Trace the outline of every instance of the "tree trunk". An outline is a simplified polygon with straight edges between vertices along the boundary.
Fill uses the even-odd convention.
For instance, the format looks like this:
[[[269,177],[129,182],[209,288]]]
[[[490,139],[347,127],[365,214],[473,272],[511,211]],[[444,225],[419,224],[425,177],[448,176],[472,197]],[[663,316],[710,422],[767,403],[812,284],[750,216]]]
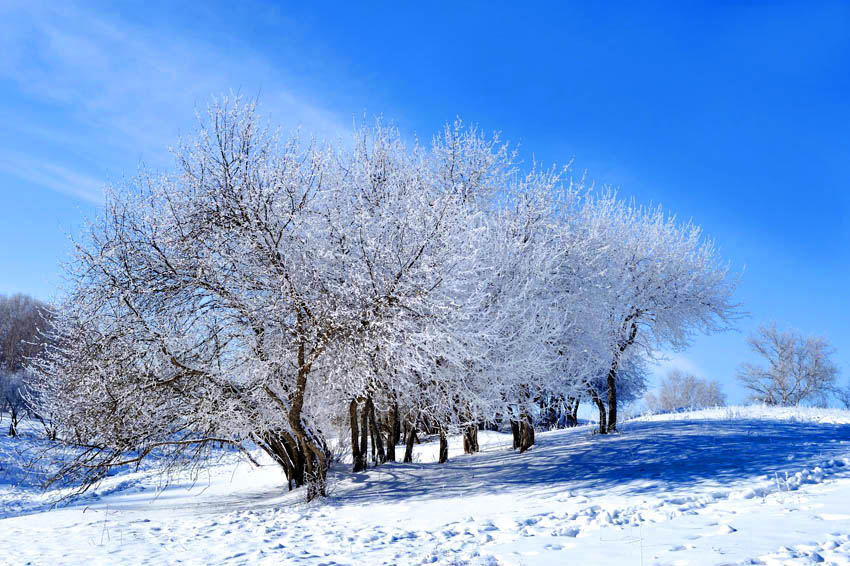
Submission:
[[[394,412],[392,408],[390,408],[390,413],[387,417],[387,462],[395,462],[395,448],[396,442],[393,436],[393,414]]]
[[[510,423],[512,435],[512,445],[513,449],[519,448],[521,443],[520,438],[520,427],[519,422],[511,418]]]
[[[396,445],[399,443],[401,436],[401,424],[399,416],[399,409],[397,403],[393,403],[392,408],[392,420],[390,424],[391,429],[393,434],[394,442]]]
[[[394,462],[396,458],[395,453],[395,449],[399,439],[399,433],[400,429],[398,421],[398,412],[397,405],[393,404],[390,408],[388,418],[386,450],[386,461]]]
[[[18,433],[17,432],[17,428],[19,420],[17,411],[14,406],[10,406],[10,415],[11,419],[10,426],[8,432],[8,437],[16,437]]]
[[[446,433],[444,429],[440,428],[439,433],[439,463],[443,463],[447,462],[448,458],[448,445]]]
[[[580,398],[576,398],[573,405],[571,409],[571,422],[570,426],[577,426],[578,424],[577,415],[579,407],[580,402]]]
[[[608,432],[616,432],[617,420],[617,405],[616,382],[617,371],[616,368],[616,363],[610,369],[607,377],[608,395]]]
[[[565,407],[564,418],[564,423],[566,427],[571,427],[575,426],[573,415],[573,408],[575,400],[573,397],[568,397],[566,401]]]
[[[415,425],[411,423],[407,425],[408,431],[405,452],[403,460],[404,463],[413,463],[413,450],[415,438],[416,437],[415,430]]]
[[[606,409],[604,404],[601,399],[598,398],[594,400],[598,408],[599,414],[599,434],[607,434],[607,428]]]
[[[367,398],[366,409],[369,415],[369,422],[371,431],[371,435],[373,447],[373,464],[377,465],[382,463],[386,460],[386,456],[383,443],[381,432],[377,425],[377,421],[376,417],[374,404],[371,397]]]
[[[299,459],[297,447],[292,436],[283,431],[271,431],[260,434],[252,435],[259,446],[281,466],[288,481],[288,487],[290,491],[295,487],[303,486],[303,460]]]
[[[304,340],[299,338],[297,350],[298,372],[295,387],[291,393],[288,405],[268,386],[263,387],[265,391],[287,415],[291,434],[281,430],[276,436],[283,440],[285,451],[289,457],[289,462],[285,464],[279,459],[287,475],[289,481],[299,487],[306,484],[307,489],[306,498],[308,502],[318,496],[326,496],[326,480],[329,463],[329,450],[321,435],[307,429],[302,421],[304,398],[311,364],[306,361],[306,348]],[[297,311],[296,316],[299,336],[303,336],[302,329],[302,313]]]
[[[478,436],[478,425],[474,423],[467,426],[464,432],[463,444],[464,446],[464,453],[471,454],[479,451]]]
[[[368,454],[369,444],[368,439],[369,435],[368,431],[369,427],[368,418],[368,412],[364,406],[360,414],[360,453],[364,463],[363,469],[367,469],[368,459]]]
[[[607,423],[605,403],[599,397],[595,391],[590,387],[588,387],[588,391],[590,395],[592,400],[597,407],[599,411],[599,434],[607,434]]]
[[[620,359],[626,349],[634,343],[637,332],[637,318],[640,313],[634,312],[626,318],[624,325],[624,329],[630,324],[629,337],[621,343],[613,360],[607,376],[608,396],[608,432],[616,432],[617,420],[617,406],[616,383],[617,373]]]
[[[366,462],[365,453],[360,450],[360,433],[358,421],[357,407],[358,403],[357,399],[352,399],[350,403],[349,410],[351,429],[351,439],[353,468],[353,472],[359,472],[366,469]]]
[[[520,431],[519,433],[520,439],[519,448],[521,453],[523,453],[533,445],[535,440],[533,423],[530,416],[526,413],[522,413],[519,427]]]
[[[561,409],[564,405],[563,397],[558,397],[555,399],[550,399],[548,404],[541,401],[541,409],[545,411],[545,426],[547,429],[558,428],[561,414]]]

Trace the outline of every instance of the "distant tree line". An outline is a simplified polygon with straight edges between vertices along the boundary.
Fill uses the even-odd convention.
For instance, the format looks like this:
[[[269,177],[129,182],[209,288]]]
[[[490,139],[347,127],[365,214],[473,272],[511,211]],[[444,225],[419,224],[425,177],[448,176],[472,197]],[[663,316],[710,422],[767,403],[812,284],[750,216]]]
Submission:
[[[841,386],[839,382],[840,370],[834,360],[836,350],[826,338],[819,336],[805,336],[796,329],[780,330],[774,322],[761,326],[746,339],[750,348],[761,360],[761,364],[745,363],[740,366],[736,379],[750,392],[749,401],[783,407],[806,405],[827,406],[833,400],[850,410],[850,382]],[[670,412],[685,409],[696,409],[725,405],[725,395],[722,391],[719,382],[701,379],[674,369],[662,380],[656,393],[649,393],[644,397],[651,412]]]
[[[672,412],[680,410],[692,410],[726,405],[726,397],[717,381],[702,379],[674,368],[661,382],[657,393],[648,393],[645,398],[649,409],[654,413]]]
[[[51,314],[47,305],[27,295],[16,294],[11,296],[0,295],[0,419],[5,413],[11,421],[7,431],[10,436],[15,436],[21,419],[28,414],[36,415],[27,400],[26,388],[28,379],[27,367],[30,361],[42,353],[44,346],[45,332],[48,328]]]

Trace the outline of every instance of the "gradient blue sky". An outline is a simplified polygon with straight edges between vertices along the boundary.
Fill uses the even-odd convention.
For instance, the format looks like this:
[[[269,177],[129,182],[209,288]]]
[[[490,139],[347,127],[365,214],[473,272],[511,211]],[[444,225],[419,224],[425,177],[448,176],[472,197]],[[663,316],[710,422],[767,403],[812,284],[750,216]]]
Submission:
[[[460,116],[521,145],[523,159],[563,163],[574,158],[574,171],[644,203],[655,202],[702,225],[737,271],[746,268],[738,298],[751,316],[739,323],[740,331],[696,339],[692,347],[665,363],[722,381],[731,401],[742,401],[745,395],[733,378],[738,363],[750,358],[743,337],[769,319],[832,339],[845,380],[850,376],[850,58],[850,4],[648,4],[557,3],[547,4],[448,3],[399,7],[397,2],[363,8],[349,3],[266,4],[258,3],[71,3],[4,0],[0,12],[0,293],[26,292],[49,300],[61,282],[59,262],[69,255],[69,236],[97,213],[104,185],[134,174],[141,163],[154,169],[171,166],[168,146],[194,127],[194,112],[215,95],[234,90],[259,98],[266,117],[286,130],[300,125],[324,138],[345,134],[359,116],[379,113],[426,140],[445,121]]]

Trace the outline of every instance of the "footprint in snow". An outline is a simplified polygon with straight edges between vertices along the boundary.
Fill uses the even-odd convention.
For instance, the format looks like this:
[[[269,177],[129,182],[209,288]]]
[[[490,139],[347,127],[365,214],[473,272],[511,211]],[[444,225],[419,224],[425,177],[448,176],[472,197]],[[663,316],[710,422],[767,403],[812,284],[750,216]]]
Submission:
[[[556,529],[552,532],[552,536],[569,537],[575,538],[580,532],[580,529],[575,527],[565,527],[563,528]]]
[[[491,521],[484,521],[478,529],[479,532],[496,531],[500,529]]]

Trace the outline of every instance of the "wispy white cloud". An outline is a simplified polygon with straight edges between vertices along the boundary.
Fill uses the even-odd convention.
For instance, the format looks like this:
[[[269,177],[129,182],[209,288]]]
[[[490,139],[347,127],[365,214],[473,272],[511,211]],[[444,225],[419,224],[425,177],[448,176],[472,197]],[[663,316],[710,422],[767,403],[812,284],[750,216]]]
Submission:
[[[225,48],[197,36],[176,34],[171,30],[135,24],[114,14],[100,13],[68,3],[8,3],[0,5],[0,88],[11,88],[21,111],[8,107],[4,113],[8,129],[24,132],[29,144],[7,138],[0,140],[0,169],[45,187],[91,200],[101,191],[83,187],[103,185],[107,176],[134,170],[140,159],[157,168],[171,164],[166,147],[174,143],[178,132],[194,128],[193,109],[205,106],[212,96],[236,89],[251,97],[261,93],[261,106],[272,122],[290,130],[300,125],[322,137],[334,137],[349,129],[339,115],[323,107],[286,68],[243,45],[235,49],[232,41]]]
[[[50,161],[44,161],[30,155],[3,151],[0,155],[0,171],[10,176],[18,178],[30,183],[97,204],[102,203],[104,196],[105,181],[75,170],[67,168]]]
[[[649,365],[650,372],[654,378],[656,385],[660,379],[664,377],[671,371],[677,369],[687,374],[691,374],[699,378],[704,379],[706,375],[702,368],[694,361],[690,358],[680,353],[662,352],[655,352],[656,361]]]

